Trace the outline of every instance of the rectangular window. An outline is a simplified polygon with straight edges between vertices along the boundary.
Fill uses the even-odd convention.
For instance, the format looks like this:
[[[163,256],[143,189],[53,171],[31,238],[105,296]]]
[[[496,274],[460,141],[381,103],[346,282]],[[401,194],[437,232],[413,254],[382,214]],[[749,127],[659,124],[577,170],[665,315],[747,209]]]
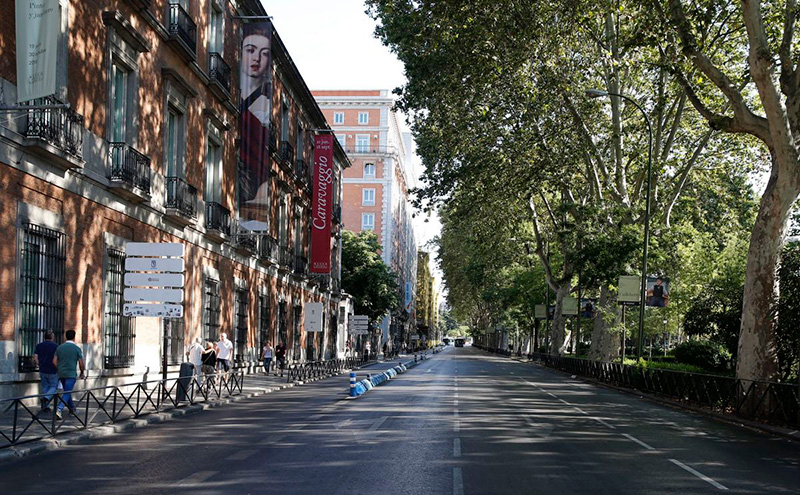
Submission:
[[[302,311],[302,306],[298,305],[295,305],[293,314],[294,318],[293,331],[294,352],[293,359],[298,362],[302,357],[301,350],[301,333]]]
[[[375,206],[375,188],[366,188],[362,190],[362,206]]]
[[[374,163],[365,163],[364,166],[363,177],[366,178],[375,178],[376,171]]]
[[[358,117],[358,124],[361,125],[367,125],[369,122],[369,113],[367,112],[359,112]]]
[[[105,286],[104,342],[104,368],[109,369],[131,367],[134,363],[134,343],[133,318],[123,316],[122,311],[124,303],[123,294],[124,286],[123,279],[124,273],[125,253],[118,249],[107,246],[106,253]]]
[[[336,135],[336,138],[339,143],[343,149],[346,149],[346,136],[344,135]]]
[[[171,106],[168,111],[167,120],[166,151],[166,177],[174,177],[183,178],[185,174],[184,172],[183,159],[184,153],[182,148],[185,142],[184,122],[183,115],[173,108]]]
[[[370,135],[356,135],[356,142],[355,151],[357,152],[364,153],[369,152],[370,144]]]
[[[340,125],[344,124],[344,112],[334,112],[333,116],[333,120],[335,125]]]
[[[209,22],[209,52],[223,53],[223,42],[224,38],[223,33],[223,13],[217,10],[212,1],[211,12]]]
[[[267,342],[271,341],[270,328],[270,300],[268,295],[261,295],[259,298],[259,341],[260,345],[258,350],[259,356],[262,348]]]
[[[208,141],[206,161],[206,182],[204,196],[206,202],[221,203],[222,191],[222,149],[219,144],[210,139]]]
[[[288,345],[287,324],[287,305],[286,301],[280,301],[278,309],[278,343],[283,343],[284,345]]]
[[[184,361],[185,337],[185,322],[183,318],[178,319],[174,318],[166,319],[165,329],[167,336],[167,365],[174,365],[180,364]]]
[[[33,358],[35,346],[44,339],[44,332],[53,331],[57,343],[63,342],[65,303],[65,270],[66,262],[64,233],[33,224],[24,224],[21,229],[21,251],[19,316],[19,371],[24,372],[37,370]]]
[[[374,230],[375,226],[375,213],[362,213],[362,223],[361,230]]]
[[[235,353],[234,358],[235,362],[244,362],[246,358],[246,351],[248,327],[248,290],[245,288],[238,288],[235,292],[235,322],[234,333]]]
[[[112,121],[111,141],[122,143],[127,142],[125,125],[127,121],[127,96],[128,78],[129,72],[123,67],[117,63],[112,63],[112,76],[111,95],[112,107],[111,111]]]
[[[204,285],[204,319],[203,338],[208,341],[217,342],[219,338],[220,328],[221,301],[220,292],[220,285],[219,281],[211,279],[206,279]]]

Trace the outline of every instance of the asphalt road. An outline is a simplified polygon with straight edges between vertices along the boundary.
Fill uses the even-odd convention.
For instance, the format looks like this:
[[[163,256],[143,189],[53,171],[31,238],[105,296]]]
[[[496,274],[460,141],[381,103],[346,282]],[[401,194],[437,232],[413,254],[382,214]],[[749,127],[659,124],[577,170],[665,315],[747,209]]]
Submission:
[[[645,401],[630,395],[588,385],[553,372],[467,348],[451,348],[356,400],[343,400],[348,378],[343,376],[249,400],[0,466],[0,494],[234,494],[467,494],[684,494],[800,494],[800,445]]]

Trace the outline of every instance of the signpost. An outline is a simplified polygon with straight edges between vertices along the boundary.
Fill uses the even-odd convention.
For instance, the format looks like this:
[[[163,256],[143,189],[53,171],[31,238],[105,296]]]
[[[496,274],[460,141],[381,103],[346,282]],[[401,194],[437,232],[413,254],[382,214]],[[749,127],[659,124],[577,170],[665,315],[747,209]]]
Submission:
[[[367,335],[369,332],[369,317],[365,315],[355,315],[350,318],[349,323],[349,331],[351,335]]]
[[[124,282],[126,286],[123,293],[124,300],[123,315],[131,317],[158,317],[162,318],[163,339],[162,378],[167,379],[167,353],[168,343],[167,320],[173,318],[182,318],[185,280],[183,273],[185,269],[185,246],[181,243],[153,243],[127,242],[126,247],[126,256]]]
[[[323,307],[322,303],[313,302],[315,303],[306,303],[304,309],[304,328],[306,332],[322,332],[323,312]]]

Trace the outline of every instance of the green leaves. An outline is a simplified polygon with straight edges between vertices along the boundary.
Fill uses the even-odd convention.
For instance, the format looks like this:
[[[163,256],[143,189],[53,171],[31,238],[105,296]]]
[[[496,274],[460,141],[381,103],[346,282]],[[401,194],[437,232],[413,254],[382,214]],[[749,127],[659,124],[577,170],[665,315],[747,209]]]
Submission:
[[[380,321],[387,312],[397,306],[399,299],[399,290],[395,274],[386,266],[380,255],[380,244],[374,232],[366,231],[357,234],[344,230],[342,236],[342,287],[344,291],[353,296],[356,314],[368,315],[372,321]]]

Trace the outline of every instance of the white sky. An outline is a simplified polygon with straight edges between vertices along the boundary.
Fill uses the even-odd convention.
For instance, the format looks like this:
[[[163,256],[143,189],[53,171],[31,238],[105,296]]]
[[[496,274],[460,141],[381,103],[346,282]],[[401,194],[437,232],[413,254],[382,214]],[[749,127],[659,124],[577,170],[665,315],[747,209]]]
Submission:
[[[366,14],[363,0],[261,0],[268,14],[273,16],[273,23],[307,85],[311,89],[385,89],[392,90],[404,84],[405,80],[403,64],[373,35],[376,23]],[[441,225],[437,216],[425,222],[421,214],[413,220],[418,244],[421,248],[441,231]],[[418,160],[413,160],[408,171],[413,184],[417,182],[422,170]]]

